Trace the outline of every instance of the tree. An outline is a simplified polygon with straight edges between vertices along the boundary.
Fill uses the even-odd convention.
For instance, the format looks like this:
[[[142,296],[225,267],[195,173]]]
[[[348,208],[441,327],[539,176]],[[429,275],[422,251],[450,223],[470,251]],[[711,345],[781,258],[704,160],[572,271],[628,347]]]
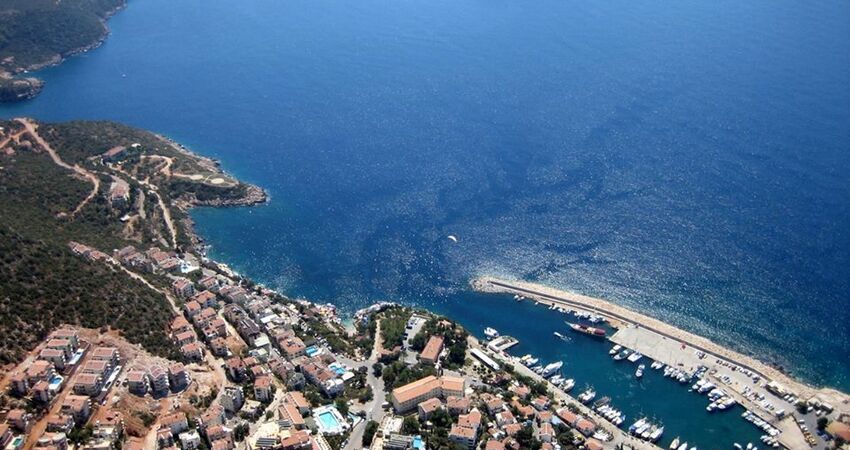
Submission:
[[[374,376],[376,377],[380,377],[382,376],[383,366],[380,362],[375,362],[372,367]]]
[[[829,422],[828,418],[824,417],[820,417],[817,421],[817,429],[823,431],[827,426]]]
[[[420,430],[420,425],[418,419],[414,416],[409,416],[404,419],[401,430],[401,434],[411,435],[418,434]]]
[[[366,423],[364,433],[362,437],[362,443],[364,447],[370,446],[375,435],[378,429],[379,424],[375,421],[371,420]]]
[[[340,398],[335,401],[335,405],[337,409],[343,416],[347,416],[349,411],[349,407],[347,402],[344,399]]]

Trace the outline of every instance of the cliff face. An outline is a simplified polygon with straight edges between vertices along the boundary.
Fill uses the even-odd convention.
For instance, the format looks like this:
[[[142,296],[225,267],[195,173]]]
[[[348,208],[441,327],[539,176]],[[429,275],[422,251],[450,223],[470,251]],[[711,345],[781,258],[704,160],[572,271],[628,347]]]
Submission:
[[[0,102],[13,102],[20,101],[32,98],[39,94],[43,88],[44,82],[36,78],[31,77],[27,78],[16,78],[12,77],[6,78],[0,77]]]

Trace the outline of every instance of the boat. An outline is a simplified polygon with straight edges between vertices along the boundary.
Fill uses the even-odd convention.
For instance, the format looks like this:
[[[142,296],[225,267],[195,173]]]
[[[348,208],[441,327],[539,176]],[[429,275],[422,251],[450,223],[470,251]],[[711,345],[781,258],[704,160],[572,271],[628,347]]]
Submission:
[[[527,364],[526,365],[530,367],[537,365],[539,361],[539,359],[535,357],[532,357],[527,360]]]
[[[678,436],[677,436],[670,445],[669,448],[671,450],[677,450],[680,443],[680,440]]]
[[[628,356],[628,361],[633,363],[636,362],[642,358],[644,356],[639,352],[635,352]]]
[[[588,388],[588,389],[578,396],[577,398],[582,404],[586,404],[593,400],[595,398],[596,394],[596,393],[592,388]]]
[[[568,337],[558,332],[553,332],[554,336],[562,340],[563,341],[568,341],[569,339]]]
[[[557,362],[551,363],[544,367],[540,375],[547,378],[555,374],[563,366],[563,362],[559,361]]]
[[[614,356],[613,358],[615,361],[619,361],[624,359],[630,355],[631,351],[627,349],[624,349],[624,350]]]
[[[561,388],[564,392],[568,392],[572,390],[574,388],[575,384],[575,380],[571,378],[572,379],[566,379],[561,386]]]
[[[617,344],[609,351],[609,355],[613,356],[614,355],[618,353],[622,348],[622,346],[618,344]]]
[[[566,322],[574,331],[580,332],[595,337],[605,337],[606,333],[605,329],[599,328],[591,327],[581,324]]]
[[[664,427],[660,426],[651,433],[649,437],[649,441],[655,443],[653,442],[657,442],[660,438],[664,431]]]
[[[647,421],[647,419],[645,418],[641,418],[630,426],[628,430],[629,432],[634,434],[638,429],[643,427]]]
[[[740,444],[736,443],[734,443],[733,446],[736,450],[743,450],[743,448]]]
[[[489,327],[486,327],[484,331],[485,336],[489,339],[493,339],[499,336],[499,332],[493,328]]]
[[[564,380],[561,375],[555,375],[548,381],[554,385],[558,385],[562,382],[564,381]]]
[[[687,450],[688,448],[687,442],[686,442],[682,444],[678,447],[678,450]]]
[[[642,378],[644,372],[645,366],[646,365],[642,364],[640,365],[639,365],[635,373],[635,376],[638,378]]]
[[[457,237],[453,235],[448,235],[447,238],[448,239],[455,243],[459,242],[458,241]]]

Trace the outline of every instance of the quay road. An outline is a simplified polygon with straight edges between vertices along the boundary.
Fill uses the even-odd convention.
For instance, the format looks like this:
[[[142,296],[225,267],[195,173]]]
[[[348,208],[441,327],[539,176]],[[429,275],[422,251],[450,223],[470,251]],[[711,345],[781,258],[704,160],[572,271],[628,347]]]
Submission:
[[[604,449],[614,450],[621,444],[634,450],[661,450],[658,446],[652,443],[641,440],[631,435],[626,431],[615,426],[570,395],[548,383],[545,379],[511,357],[503,353],[492,352],[484,346],[475,338],[470,338],[470,347],[479,349],[503,364],[510,365],[516,373],[520,373],[536,380],[545,382],[554,394],[554,403],[561,404],[573,404],[578,407],[582,415],[591,419],[597,424],[599,430],[604,430],[613,437],[612,441],[602,442]]]

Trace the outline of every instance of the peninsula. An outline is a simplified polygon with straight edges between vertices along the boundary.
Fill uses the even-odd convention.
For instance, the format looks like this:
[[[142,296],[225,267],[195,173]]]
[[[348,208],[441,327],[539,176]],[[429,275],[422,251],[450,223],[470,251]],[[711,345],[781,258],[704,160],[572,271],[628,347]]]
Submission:
[[[0,102],[13,102],[35,97],[41,90],[44,83],[37,78],[18,75],[61,63],[65,58],[98,47],[108,34],[106,20],[126,5],[126,0],[6,0],[0,4],[0,76]]]

